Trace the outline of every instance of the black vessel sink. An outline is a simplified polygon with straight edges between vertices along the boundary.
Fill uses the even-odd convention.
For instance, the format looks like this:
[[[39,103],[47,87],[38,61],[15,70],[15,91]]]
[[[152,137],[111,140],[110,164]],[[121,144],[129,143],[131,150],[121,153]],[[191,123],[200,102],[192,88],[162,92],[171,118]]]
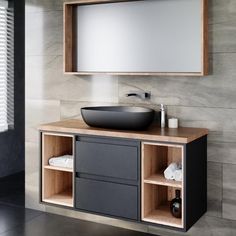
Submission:
[[[118,106],[101,106],[97,107],[87,107],[81,108],[81,112],[83,119],[87,125],[94,127],[108,128],[117,129],[142,130],[148,127],[152,122],[154,118],[155,111],[151,109],[147,108],[140,107]]]

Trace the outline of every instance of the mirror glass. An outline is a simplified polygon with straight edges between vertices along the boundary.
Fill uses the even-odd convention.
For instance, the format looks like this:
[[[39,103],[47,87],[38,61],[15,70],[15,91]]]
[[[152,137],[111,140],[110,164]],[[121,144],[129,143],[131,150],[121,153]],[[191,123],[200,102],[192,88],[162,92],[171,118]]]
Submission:
[[[168,72],[175,73],[202,72],[202,21],[201,0],[146,0],[144,1],[134,1],[84,5],[79,5],[75,7],[75,66],[75,71],[86,72],[125,72],[129,73],[136,72],[140,73],[151,72]]]

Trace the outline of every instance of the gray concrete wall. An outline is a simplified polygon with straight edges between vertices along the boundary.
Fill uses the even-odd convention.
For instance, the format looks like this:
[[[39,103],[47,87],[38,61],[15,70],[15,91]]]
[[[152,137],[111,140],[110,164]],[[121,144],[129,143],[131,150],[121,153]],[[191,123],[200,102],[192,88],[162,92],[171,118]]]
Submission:
[[[38,195],[39,185],[38,181],[39,169],[38,162],[39,144],[37,126],[42,123],[63,119],[80,117],[80,107],[85,105],[110,104],[127,104],[146,105],[157,110],[160,103],[168,104],[168,115],[179,117],[181,126],[198,127],[205,127],[210,129],[208,148],[208,211],[189,231],[186,235],[236,235],[236,133],[236,42],[236,0],[209,0],[209,35],[210,53],[209,51],[211,70],[209,76],[197,78],[189,77],[166,77],[94,76],[80,77],[63,75],[62,35],[63,29],[63,23],[62,0],[27,0],[26,9],[26,153],[26,207],[44,210],[70,216],[119,226],[164,235],[174,235],[170,231],[102,217],[51,207],[45,207],[38,204]],[[138,99],[123,96],[130,90],[147,90],[152,92],[152,100],[144,104]]]

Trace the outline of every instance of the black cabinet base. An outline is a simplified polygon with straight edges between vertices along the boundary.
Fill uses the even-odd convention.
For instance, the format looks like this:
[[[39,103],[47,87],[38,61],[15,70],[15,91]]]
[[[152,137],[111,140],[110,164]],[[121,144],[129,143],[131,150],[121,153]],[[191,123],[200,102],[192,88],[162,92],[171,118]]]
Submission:
[[[102,137],[91,138],[90,136],[83,136],[77,141],[76,150],[76,155],[74,172],[75,176],[74,208],[59,206],[68,209],[119,219],[151,226],[172,229],[183,232],[187,231],[207,210],[207,136],[202,137],[194,141],[187,144],[183,144],[184,148],[184,165],[185,171],[184,178],[184,195],[185,199],[184,204],[184,228],[178,228],[171,226],[158,224],[142,221],[140,216],[141,202],[140,184],[141,162],[140,141],[133,141],[115,138],[109,139]],[[113,165],[109,158],[113,158],[117,157],[115,166],[122,167],[122,162],[125,155],[126,167],[121,171],[117,171]],[[42,202],[41,193],[40,189],[40,195],[41,203],[48,205],[55,206],[55,204]],[[102,153],[98,160],[94,161],[92,157],[96,158],[97,153]],[[100,163],[105,163],[107,167],[103,169],[102,165],[97,169]],[[122,148],[129,151],[129,155],[125,152],[123,152]],[[89,153],[92,149],[95,153],[94,156]],[[78,164],[78,160],[82,160],[82,165]],[[93,167],[93,161],[98,164]],[[113,171],[106,169],[110,166]],[[117,146],[114,150],[111,146]],[[127,172],[131,167],[131,173]],[[91,143],[95,143],[95,145],[90,146]],[[80,149],[84,150],[81,154]],[[113,153],[115,149],[117,153]],[[77,157],[82,154],[83,156]]]

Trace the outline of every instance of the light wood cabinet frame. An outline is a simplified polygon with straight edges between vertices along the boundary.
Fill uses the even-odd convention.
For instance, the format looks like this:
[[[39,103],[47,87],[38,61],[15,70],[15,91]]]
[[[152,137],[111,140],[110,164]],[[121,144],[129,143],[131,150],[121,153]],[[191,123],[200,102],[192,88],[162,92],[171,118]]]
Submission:
[[[42,177],[42,194],[41,198],[43,202],[61,205],[69,207],[74,207],[74,166],[72,169],[68,168],[59,167],[51,166],[48,164],[50,157],[57,156],[69,154],[73,156],[73,160],[75,158],[74,151],[75,147],[74,146],[74,135],[54,133],[48,132],[42,132],[42,148],[41,152],[42,156],[41,161],[42,171],[41,169]]]
[[[77,0],[79,1],[65,2],[64,5],[64,20],[63,24],[64,30],[63,29],[64,37],[63,41],[64,69],[64,74],[73,75],[92,75],[96,74],[109,75],[127,75],[134,76],[132,75],[153,76],[201,76],[208,75],[209,66],[208,61],[208,0],[201,0],[202,10],[201,15],[202,21],[201,40],[202,38],[201,51],[202,56],[201,59],[201,68],[202,66],[201,72],[104,72],[88,72],[84,71],[82,72],[78,71],[74,71],[74,67],[75,57],[74,53],[75,51],[75,47],[73,27],[74,16],[73,15],[73,10],[76,6],[80,5],[95,4],[109,3],[120,2],[126,2],[129,0]]]
[[[185,212],[184,208],[185,204],[184,185],[184,145],[169,144],[153,142],[142,142],[141,149],[142,147],[141,158],[142,162],[141,179],[141,220],[148,222],[170,226],[180,228],[184,228],[185,216]],[[163,173],[165,169],[171,162],[181,163],[183,172],[183,176],[182,181],[166,180]],[[182,217],[181,219],[173,217],[170,212],[169,205],[170,201],[175,197],[175,190],[178,189],[181,191],[182,205]]]

